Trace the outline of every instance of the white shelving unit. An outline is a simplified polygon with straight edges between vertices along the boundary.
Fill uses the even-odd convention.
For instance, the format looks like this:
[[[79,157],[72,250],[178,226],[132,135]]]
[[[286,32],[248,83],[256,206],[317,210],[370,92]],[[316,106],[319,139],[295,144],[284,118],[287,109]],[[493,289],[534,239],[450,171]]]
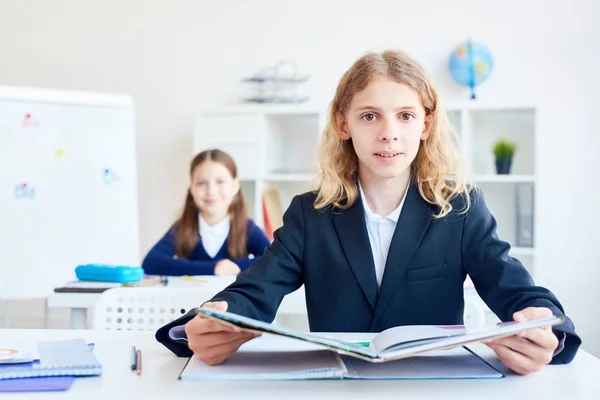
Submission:
[[[193,154],[209,148],[219,148],[230,153],[238,165],[243,191],[249,204],[251,217],[262,227],[262,193],[269,188],[276,188],[279,192],[283,209],[287,208],[293,196],[313,188],[318,171],[317,150],[326,119],[326,108],[306,105],[285,105],[275,106],[243,105],[237,107],[206,113],[196,119]],[[498,221],[498,236],[512,245],[511,255],[519,259],[531,273],[535,275],[536,153],[536,107],[532,105],[493,105],[477,102],[448,105],[448,116],[460,134],[460,149],[465,157],[470,173],[484,193],[488,206]],[[517,150],[513,161],[510,175],[496,175],[492,149],[495,141],[501,138],[516,142]],[[517,200],[517,192],[530,198],[528,202]],[[518,223],[518,217],[529,225],[524,230]]]

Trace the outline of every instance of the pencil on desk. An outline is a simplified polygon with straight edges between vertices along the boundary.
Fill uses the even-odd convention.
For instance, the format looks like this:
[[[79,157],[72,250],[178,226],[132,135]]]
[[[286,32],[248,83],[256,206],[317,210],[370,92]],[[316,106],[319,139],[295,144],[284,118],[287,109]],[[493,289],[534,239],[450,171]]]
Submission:
[[[138,349],[137,352],[136,367],[136,371],[137,375],[141,375],[142,371],[142,355],[141,350]]]
[[[137,369],[137,356],[136,347],[134,346],[132,346],[131,359],[131,369],[132,371]]]
[[[199,278],[192,276],[188,275],[184,275],[183,278],[187,280],[191,280],[196,281],[203,283],[208,283],[208,280]]]

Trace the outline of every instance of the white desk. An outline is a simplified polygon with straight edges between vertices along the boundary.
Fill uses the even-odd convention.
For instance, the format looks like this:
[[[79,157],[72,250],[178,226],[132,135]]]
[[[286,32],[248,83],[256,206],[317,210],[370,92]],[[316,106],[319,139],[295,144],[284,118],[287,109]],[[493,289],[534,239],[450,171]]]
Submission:
[[[437,380],[415,381],[357,381],[341,380],[319,381],[207,382],[181,382],[177,378],[187,359],[176,357],[161,345],[155,341],[152,332],[112,331],[24,330],[0,330],[0,341],[28,341],[79,338],[95,343],[95,353],[104,370],[102,377],[78,378],[69,391],[52,393],[17,393],[0,395],[1,399],[83,399],[88,400],[103,399],[197,399],[275,398],[282,399],[310,398],[335,399],[379,399],[383,398],[426,399],[542,399],[596,399],[600,390],[600,360],[581,350],[570,365],[547,366],[540,372],[524,377],[512,375],[496,380]],[[143,351],[143,374],[139,377],[129,370],[131,345],[135,345]],[[490,350],[481,344],[471,348],[493,363],[498,364]],[[369,340],[370,335],[353,334],[353,339]]]
[[[70,324],[72,329],[85,329],[87,319],[88,309],[93,308],[101,293],[58,293],[54,292],[47,298],[47,307],[52,308],[66,308],[70,309]],[[235,280],[235,276],[200,276],[196,278],[207,280],[209,283],[203,283],[187,280],[177,277],[169,277],[168,287],[197,287],[198,291],[198,300],[199,304],[211,298],[230,284]],[[303,285],[301,288],[285,297],[278,311],[278,315],[283,317],[294,316],[305,317],[307,313]]]

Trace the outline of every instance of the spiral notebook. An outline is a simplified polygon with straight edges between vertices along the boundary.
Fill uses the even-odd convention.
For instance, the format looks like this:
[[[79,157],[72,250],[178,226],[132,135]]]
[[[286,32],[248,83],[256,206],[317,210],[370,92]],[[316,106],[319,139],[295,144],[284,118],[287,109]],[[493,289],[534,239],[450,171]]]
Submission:
[[[53,292],[60,293],[101,293],[109,289],[122,286],[123,285],[120,283],[102,282],[90,281],[71,281],[73,282],[68,282],[63,286],[55,288]]]
[[[83,339],[57,341],[39,342],[37,347],[38,349],[39,359],[29,362],[13,364],[0,364],[0,380],[24,378],[60,376],[92,376],[101,375],[102,371],[102,367],[91,350]]]

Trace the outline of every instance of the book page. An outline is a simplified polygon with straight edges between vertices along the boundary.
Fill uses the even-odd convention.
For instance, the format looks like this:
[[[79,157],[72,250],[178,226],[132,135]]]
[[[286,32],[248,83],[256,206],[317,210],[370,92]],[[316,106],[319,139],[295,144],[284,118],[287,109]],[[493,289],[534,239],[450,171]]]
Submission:
[[[279,326],[232,313],[206,308],[197,308],[196,312],[217,320],[221,323],[236,326],[244,330],[255,332],[266,333],[299,340],[335,350],[354,354],[368,358],[376,358],[375,352],[370,348],[362,346],[359,344],[343,341],[324,335],[303,332]]]
[[[462,379],[485,378],[502,378],[503,374],[495,369],[483,360],[463,347],[459,347],[451,350],[436,351],[410,358],[382,363],[373,363],[347,356],[341,356],[348,372],[345,378],[350,379]]]
[[[510,336],[525,331],[536,328],[556,325],[564,322],[565,317],[560,317],[555,316],[551,317],[522,322],[517,322],[513,321],[474,327],[466,327],[466,334],[446,337],[425,341],[409,343],[401,347],[396,347],[380,353],[378,358],[374,361],[378,362],[389,361],[410,357],[426,352],[437,350],[450,349],[459,346],[463,346],[467,344],[501,337]]]
[[[395,350],[420,343],[421,344],[443,338],[462,335],[466,335],[466,329],[461,325],[449,326],[413,325],[411,326],[400,326],[388,329],[375,336],[371,343],[372,348],[379,354],[387,350]]]

